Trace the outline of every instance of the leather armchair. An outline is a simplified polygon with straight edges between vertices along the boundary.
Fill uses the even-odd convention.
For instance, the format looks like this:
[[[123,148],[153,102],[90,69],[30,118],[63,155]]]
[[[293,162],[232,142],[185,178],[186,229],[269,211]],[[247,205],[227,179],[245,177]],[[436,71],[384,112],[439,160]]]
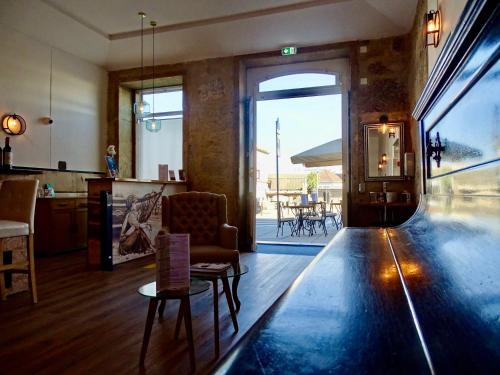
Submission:
[[[231,263],[235,269],[239,268],[239,252],[237,248],[237,237],[238,229],[227,224],[227,201],[226,196],[207,192],[189,192],[174,194],[167,197],[162,197],[162,226],[170,233],[190,233],[190,264],[202,262],[213,263]],[[233,295],[237,295],[237,288],[239,281],[239,277],[233,277]],[[239,309],[238,301],[236,303]]]

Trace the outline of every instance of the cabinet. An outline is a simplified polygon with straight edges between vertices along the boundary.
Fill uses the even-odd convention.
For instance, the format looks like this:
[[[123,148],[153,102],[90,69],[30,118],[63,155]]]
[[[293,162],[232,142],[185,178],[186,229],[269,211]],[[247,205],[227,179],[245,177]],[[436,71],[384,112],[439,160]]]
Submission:
[[[71,250],[85,248],[87,245],[87,198],[41,198],[37,199],[35,215],[35,250],[36,254],[51,255]]]

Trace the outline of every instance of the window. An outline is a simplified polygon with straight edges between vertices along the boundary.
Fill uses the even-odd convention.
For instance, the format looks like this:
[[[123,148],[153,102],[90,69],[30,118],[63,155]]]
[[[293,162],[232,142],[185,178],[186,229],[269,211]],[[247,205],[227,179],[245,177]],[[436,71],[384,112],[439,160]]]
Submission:
[[[303,73],[301,74],[293,74],[282,76],[264,81],[259,84],[259,92],[265,92],[279,90],[283,90],[303,88],[314,87],[332,86],[336,85],[336,79],[335,75],[330,74],[308,73]]]
[[[146,121],[155,118],[160,128],[157,132],[148,131],[143,121],[136,124],[136,175],[138,179],[159,179],[159,164],[167,164],[169,170],[175,170],[177,176],[177,171],[183,168],[183,97],[182,86],[170,86],[170,87],[155,88],[154,98],[152,89],[144,90],[138,94],[143,96],[143,100],[149,103],[151,111],[144,119]]]

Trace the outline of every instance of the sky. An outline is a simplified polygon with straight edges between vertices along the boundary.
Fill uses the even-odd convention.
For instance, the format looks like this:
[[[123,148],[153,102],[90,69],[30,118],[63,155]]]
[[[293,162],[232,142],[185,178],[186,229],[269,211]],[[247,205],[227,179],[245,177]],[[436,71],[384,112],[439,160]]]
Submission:
[[[270,152],[272,156],[267,159],[275,161],[275,122],[279,117],[280,127],[280,142],[281,146],[280,173],[289,173],[309,171],[316,169],[307,169],[300,165],[291,164],[290,157],[301,152],[330,141],[341,138],[341,95],[325,95],[321,96],[263,101],[257,101],[257,146]],[[311,82],[320,83],[322,82],[311,80],[311,75],[303,74],[290,76],[280,77],[281,83],[277,84],[272,88],[286,88],[311,86]],[[328,167],[336,172],[341,172],[341,167]],[[270,85],[266,85],[267,92]]]

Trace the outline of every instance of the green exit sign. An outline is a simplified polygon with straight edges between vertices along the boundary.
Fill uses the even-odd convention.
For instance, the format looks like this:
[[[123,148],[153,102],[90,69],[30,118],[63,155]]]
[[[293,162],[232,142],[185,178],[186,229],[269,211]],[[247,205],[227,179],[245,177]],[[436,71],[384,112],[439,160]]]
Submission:
[[[285,47],[281,49],[281,54],[284,56],[294,55],[297,54],[297,48],[295,47]]]

